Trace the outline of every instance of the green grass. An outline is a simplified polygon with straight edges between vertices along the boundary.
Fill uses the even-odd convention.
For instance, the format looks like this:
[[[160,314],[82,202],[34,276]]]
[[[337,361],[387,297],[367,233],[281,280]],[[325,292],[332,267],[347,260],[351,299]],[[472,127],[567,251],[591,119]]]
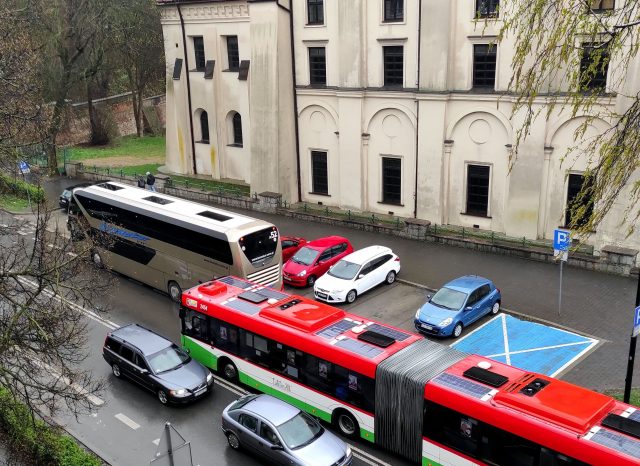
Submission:
[[[19,197],[9,194],[0,195],[0,208],[5,209],[12,212],[21,212],[25,210],[29,207],[29,203],[28,199]]]
[[[124,156],[134,157],[165,156],[165,136],[148,136],[143,138],[139,138],[135,136],[128,136],[119,139],[109,146],[90,146],[92,147],[78,146],[69,148],[68,156],[67,160],[76,161],[97,158],[104,158]]]
[[[172,175],[171,178],[175,186],[185,186],[194,187],[210,191],[215,191],[221,188],[228,191],[236,191],[241,194],[246,196],[250,196],[250,186],[242,185],[211,180],[192,178],[186,177],[184,176]]]
[[[629,404],[636,406],[640,406],[640,389],[632,389],[630,395],[630,400]],[[612,391],[607,394],[621,401],[623,400],[624,392],[622,391]]]
[[[140,165],[120,167],[109,167],[109,173],[116,175],[138,176],[143,175],[148,171],[156,175],[158,174],[158,169],[162,164],[143,164],[145,165]],[[103,167],[99,167],[99,172],[106,172],[107,169]],[[85,168],[89,168],[94,169],[90,165]]]

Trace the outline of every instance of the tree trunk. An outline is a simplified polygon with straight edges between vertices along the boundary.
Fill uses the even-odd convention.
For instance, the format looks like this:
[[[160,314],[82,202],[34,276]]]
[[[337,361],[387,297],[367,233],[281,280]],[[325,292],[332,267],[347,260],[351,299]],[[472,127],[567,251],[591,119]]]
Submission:
[[[96,118],[95,111],[93,104],[92,93],[92,88],[91,81],[87,81],[87,103],[89,118],[91,133],[90,140],[92,144],[95,144],[98,138],[97,135],[99,130],[98,125]]]
[[[56,143],[56,138],[60,130],[63,112],[65,107],[65,97],[57,99],[54,106],[49,126],[45,140],[46,140],[46,149],[49,175],[54,176],[58,175],[57,165],[58,166]]]

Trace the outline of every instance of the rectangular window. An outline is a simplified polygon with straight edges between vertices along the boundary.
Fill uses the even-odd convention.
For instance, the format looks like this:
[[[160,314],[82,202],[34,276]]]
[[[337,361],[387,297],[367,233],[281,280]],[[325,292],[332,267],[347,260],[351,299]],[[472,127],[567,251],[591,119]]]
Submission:
[[[309,58],[310,80],[310,85],[326,85],[326,66],[325,47],[309,47]]]
[[[386,204],[401,204],[401,159],[396,157],[382,157],[382,202]]]
[[[498,17],[499,0],[476,0],[476,17],[482,18]]]
[[[315,194],[321,194],[328,195],[328,175],[327,152],[321,151],[311,151],[312,165],[312,192]]]
[[[227,36],[226,40],[227,42],[228,68],[229,71],[239,71],[239,59],[238,40],[238,36]]]
[[[384,86],[403,86],[403,46],[384,46],[383,49],[384,75]]]
[[[606,46],[601,43],[584,43],[583,46],[580,67],[580,84],[581,90],[604,91],[606,86],[606,82],[609,62],[609,52]]]
[[[485,87],[494,88],[495,85],[497,50],[497,46],[492,44],[475,44],[473,50],[473,87]]]
[[[490,175],[490,167],[483,165],[468,165],[467,170],[467,192],[466,213],[470,215],[487,216],[488,212],[489,189]]]
[[[384,22],[399,22],[404,20],[404,0],[384,0]]]
[[[307,24],[312,25],[320,25],[324,24],[324,13],[323,0],[307,0]]]
[[[599,12],[610,11],[615,9],[615,0],[591,0],[590,5],[592,12]]]
[[[587,195],[582,198],[578,197],[580,192],[584,187],[587,192],[590,187],[584,183],[588,182],[582,174],[569,174],[568,180],[567,199],[567,204],[565,215],[565,226],[570,227],[572,212],[578,215],[576,227],[581,227],[585,225],[593,212],[593,204],[591,196]]]
[[[193,44],[195,56],[195,61],[196,71],[205,71],[205,59],[204,42],[202,36],[195,36],[191,39],[193,39]]]

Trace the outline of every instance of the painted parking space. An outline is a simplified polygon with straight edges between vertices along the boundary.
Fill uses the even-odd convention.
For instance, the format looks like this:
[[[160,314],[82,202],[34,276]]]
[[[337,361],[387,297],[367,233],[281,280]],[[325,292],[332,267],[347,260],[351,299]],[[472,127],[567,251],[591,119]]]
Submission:
[[[451,346],[464,352],[477,354],[530,371],[555,376],[574,364],[587,354],[600,341],[565,330],[534,322],[523,320],[508,314],[499,314],[488,322],[469,333]]]

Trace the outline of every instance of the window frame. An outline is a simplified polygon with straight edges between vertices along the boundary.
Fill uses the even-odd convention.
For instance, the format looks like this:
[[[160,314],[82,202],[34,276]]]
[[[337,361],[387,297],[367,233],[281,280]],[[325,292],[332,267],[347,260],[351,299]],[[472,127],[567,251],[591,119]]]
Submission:
[[[210,144],[210,137],[208,117],[208,113],[204,110],[202,110],[199,117],[200,127],[200,132],[201,138],[198,142],[206,144]],[[203,121],[204,118],[207,121]],[[206,129],[206,134],[204,133]]]
[[[237,147],[243,147],[243,139],[242,122],[242,118],[239,112],[235,112],[231,118],[231,132],[233,141],[231,145]]]
[[[322,46],[309,46],[308,49],[309,71],[309,85],[312,86],[323,87],[327,85],[326,54],[326,47]],[[320,55],[312,56],[312,52],[318,52],[322,50],[321,57]]]
[[[565,223],[563,227],[569,229],[572,204],[575,202],[580,191],[584,186],[587,179],[584,175],[584,172],[570,172],[567,177],[565,195],[564,222]],[[570,200],[569,198],[571,186],[571,181],[572,177],[580,177],[581,179],[580,188],[574,193],[572,198]],[[593,211],[593,204],[587,208],[587,213],[586,217],[583,217],[582,222],[577,226],[582,227]]]
[[[382,5],[382,23],[401,23],[405,21],[405,4],[404,0],[383,0]],[[398,8],[399,5],[402,8]]]
[[[402,206],[403,183],[402,185],[403,177],[403,168],[402,157],[389,155],[383,155],[381,158],[381,186],[380,193],[381,199],[380,203],[385,204]],[[397,200],[389,198],[389,193],[385,192],[385,187],[387,183],[386,179],[390,176],[385,175],[385,162],[389,160],[399,161],[399,178]]]
[[[616,10],[615,0],[611,0],[612,4],[613,5],[609,8],[603,8],[602,5],[603,1],[604,2],[608,0],[591,0],[590,9],[591,12],[597,14],[601,13],[612,12]],[[600,7],[598,8],[594,8],[593,5],[595,3],[599,3]]]
[[[329,194],[329,168],[328,151],[318,150],[311,150],[311,161],[311,190],[310,194],[328,196]],[[324,171],[325,169],[324,178],[325,178],[324,182],[326,189],[324,191],[318,189],[324,186],[319,186],[316,182],[316,163],[315,156],[321,156],[324,155]],[[319,177],[322,174],[318,174]]]
[[[404,87],[405,72],[404,49],[404,45],[392,44],[382,45],[383,61],[383,87],[395,88]],[[400,64],[400,78],[398,78],[398,61]],[[401,54],[396,53],[398,48],[401,52]],[[402,60],[396,60],[399,55]],[[392,49],[396,49],[394,54]]]
[[[497,78],[498,50],[498,45],[491,43],[474,43],[472,46],[472,89],[491,90],[495,90]],[[480,77],[479,74],[491,74],[491,70],[479,70],[480,65],[488,66],[486,64],[491,64],[491,60],[483,61],[479,61],[478,58],[482,56],[481,54],[476,51],[481,47],[487,47],[487,52],[483,55],[488,57],[492,55],[494,57],[493,61],[492,82],[488,83],[490,77],[484,76]]]
[[[206,56],[204,44],[204,36],[191,36],[194,53],[194,71],[199,72],[204,72],[206,67]]]
[[[597,92],[602,93],[606,92],[608,77],[609,67],[611,63],[611,55],[609,50],[604,51],[600,54],[604,63],[604,70],[600,69],[596,71],[596,73],[589,77],[588,83],[585,83],[585,77],[583,75],[588,69],[593,61],[592,54],[599,44],[604,42],[584,42],[580,44],[580,51],[579,90],[583,92],[592,93]],[[599,63],[599,68],[603,67],[603,63]]]
[[[467,215],[486,218],[490,217],[491,184],[491,176],[492,166],[489,164],[471,162],[466,164],[465,175],[465,209],[464,214]],[[471,167],[480,167],[488,169],[486,192],[486,205],[484,211],[478,210],[470,209],[470,171]]]
[[[325,24],[324,11],[324,0],[308,0],[305,2],[306,8],[306,26],[321,26]],[[314,21],[311,20],[312,10],[314,13]]]
[[[500,0],[476,0],[474,12],[475,12],[475,18],[482,19],[494,19],[499,17]],[[485,14],[481,10],[483,4],[488,4],[487,9]]]
[[[239,41],[237,35],[225,35],[225,40],[227,56],[227,69],[224,71],[233,72],[239,72],[240,59],[239,58]],[[235,44],[233,43],[235,39]]]

